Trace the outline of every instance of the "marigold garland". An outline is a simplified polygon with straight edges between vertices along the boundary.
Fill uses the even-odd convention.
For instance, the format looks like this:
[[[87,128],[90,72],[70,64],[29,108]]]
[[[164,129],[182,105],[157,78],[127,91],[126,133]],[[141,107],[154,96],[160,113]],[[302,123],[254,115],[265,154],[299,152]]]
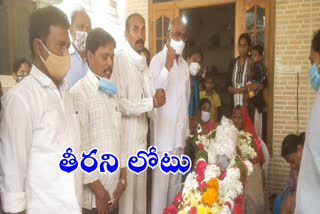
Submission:
[[[216,178],[212,178],[208,181],[207,185],[208,187],[213,189],[217,191],[219,190],[219,183],[217,179]]]
[[[203,203],[209,206],[212,206],[216,201],[217,203],[218,198],[218,194],[216,190],[211,188],[209,188],[206,190],[207,191],[203,193],[202,198]]]

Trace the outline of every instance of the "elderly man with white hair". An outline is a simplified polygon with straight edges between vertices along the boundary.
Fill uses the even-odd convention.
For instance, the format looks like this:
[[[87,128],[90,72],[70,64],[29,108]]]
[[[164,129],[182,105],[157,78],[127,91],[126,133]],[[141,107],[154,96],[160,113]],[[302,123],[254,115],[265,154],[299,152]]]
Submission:
[[[165,90],[166,98],[166,104],[162,107],[158,109],[156,118],[153,122],[153,143],[158,149],[158,153],[161,158],[166,151],[170,155],[175,155],[179,156],[183,155],[187,136],[189,135],[188,108],[190,93],[190,82],[189,71],[187,62],[183,59],[182,54],[186,39],[186,30],[181,18],[176,18],[170,21],[167,37],[167,42],[162,51],[153,57],[150,66],[150,70],[152,74],[155,88],[161,88]],[[170,204],[181,187],[182,183],[182,174],[178,172],[175,174],[164,174],[158,167],[153,170],[152,187],[152,214],[162,213],[163,209]]]

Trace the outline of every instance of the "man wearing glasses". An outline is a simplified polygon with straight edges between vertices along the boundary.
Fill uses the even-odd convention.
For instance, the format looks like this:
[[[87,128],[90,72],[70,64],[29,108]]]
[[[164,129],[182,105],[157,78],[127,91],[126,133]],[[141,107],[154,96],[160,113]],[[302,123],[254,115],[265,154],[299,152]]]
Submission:
[[[150,66],[150,70],[153,77],[154,87],[164,89],[166,94],[166,104],[157,110],[157,115],[153,121],[154,127],[153,137],[154,143],[158,150],[159,158],[166,152],[170,155],[182,156],[186,143],[186,138],[189,134],[188,108],[190,93],[190,85],[188,66],[187,62],[183,59],[182,55],[186,40],[186,30],[181,18],[175,18],[170,22],[167,37],[167,42],[162,51],[153,57]],[[166,206],[170,205],[173,201],[182,184],[182,176],[179,172],[174,175],[170,173],[166,175],[158,167],[153,170],[152,183],[152,214],[160,214]]]

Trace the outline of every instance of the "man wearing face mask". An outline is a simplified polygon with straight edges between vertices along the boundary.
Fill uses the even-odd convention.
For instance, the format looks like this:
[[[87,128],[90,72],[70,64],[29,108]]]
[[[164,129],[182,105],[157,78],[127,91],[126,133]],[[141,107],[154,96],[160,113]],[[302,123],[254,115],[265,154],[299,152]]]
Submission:
[[[65,79],[68,83],[69,89],[71,89],[74,84],[83,77],[87,74],[88,68],[88,63],[86,57],[86,40],[88,33],[91,29],[91,22],[90,18],[83,8],[78,10],[73,11],[71,15],[71,23],[70,32],[73,42],[69,49],[70,59],[70,67]]]
[[[115,42],[110,34],[100,28],[95,28],[88,34],[87,43],[87,57],[89,64],[89,69],[87,75],[76,83],[71,90],[76,112],[78,112],[78,116],[80,124],[81,138],[81,150],[88,154],[92,148],[98,148],[97,157],[105,153],[110,153],[115,155],[120,158],[120,166],[121,170],[116,171],[114,174],[94,172],[89,174],[84,173],[83,178],[84,189],[83,200],[83,214],[117,213],[116,209],[121,194],[124,190],[126,182],[126,163],[127,159],[126,152],[126,148],[120,139],[121,123],[121,115],[117,95],[117,89],[114,83],[109,80],[112,72]]]
[[[152,74],[155,88],[160,88],[165,90],[167,101],[165,105],[157,111],[157,115],[154,121],[154,131],[153,136],[154,144],[158,149],[158,153],[161,158],[166,151],[170,155],[175,155],[179,156],[183,155],[186,144],[186,140],[189,135],[189,122],[188,107],[190,95],[190,77],[188,63],[183,59],[182,55],[186,39],[186,29],[180,17],[174,19],[170,21],[167,37],[167,43],[161,52],[154,56],[150,64],[150,70]],[[163,209],[173,201],[174,197],[180,189],[182,184],[182,174],[178,173],[165,175],[158,167],[153,170],[152,185],[152,205],[151,203],[152,214],[162,213]]]
[[[70,60],[68,52],[69,40],[68,32],[69,24],[67,17],[62,11],[55,7],[51,6],[34,11],[30,18],[30,44],[33,56],[33,63],[30,75],[13,88],[8,91],[2,100],[4,108],[1,115],[0,128],[0,187],[2,207],[5,213],[52,214],[81,214],[81,198],[82,190],[81,171],[77,170],[70,173],[62,172],[59,166],[63,154],[70,147],[75,157],[80,158],[80,135],[78,123],[67,86],[63,80],[69,68]]]
[[[320,193],[320,134],[319,130],[320,124],[320,92],[319,88],[320,84],[320,29],[315,34],[312,40],[311,50],[310,55],[310,60],[312,65],[309,71],[310,82],[312,87],[317,93],[315,101],[313,105],[307,130],[306,134],[305,139],[304,147],[299,172],[296,199],[296,203],[295,214],[305,214],[303,213],[314,214],[319,213],[320,207],[319,201]]]
[[[120,108],[122,115],[121,136],[127,150],[127,156],[135,155],[140,149],[147,150],[147,134],[148,130],[147,115],[152,118],[154,113],[153,109],[161,107],[165,102],[165,95],[163,89],[153,90],[152,78],[147,65],[146,58],[141,54],[144,48],[145,36],[145,20],[140,14],[135,13],[128,16],[126,23],[126,29],[125,34],[127,41],[119,50],[115,55],[113,72],[111,80],[115,82],[118,88],[118,92]],[[127,182],[126,189],[121,197],[120,202],[122,205],[119,210],[119,214],[141,214],[146,213],[146,184],[147,180],[146,171],[137,175],[127,169]]]

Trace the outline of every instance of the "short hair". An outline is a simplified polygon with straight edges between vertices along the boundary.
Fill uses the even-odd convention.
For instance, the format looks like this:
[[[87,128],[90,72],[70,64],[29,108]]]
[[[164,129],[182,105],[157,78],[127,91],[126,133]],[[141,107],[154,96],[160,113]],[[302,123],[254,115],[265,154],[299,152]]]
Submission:
[[[305,137],[305,132],[302,132],[299,136],[294,134],[290,134],[285,137],[282,143],[281,150],[281,156],[285,158],[289,154],[297,152],[297,146],[299,145],[303,146],[304,145]]]
[[[137,16],[143,19],[144,21],[144,18],[141,14],[137,13],[132,13],[134,14],[130,14],[127,18],[125,24],[125,30],[128,32],[129,31],[131,19],[136,16]]]
[[[37,10],[32,13],[30,17],[29,39],[30,46],[32,53],[33,57],[34,55],[33,44],[34,39],[38,38],[42,40],[45,44],[46,43],[46,39],[49,33],[50,26],[61,26],[67,30],[70,27],[68,19],[65,13],[56,7],[52,6],[48,6]]]
[[[201,49],[202,48],[188,48],[186,51],[186,58],[190,58],[191,56],[195,54],[199,54],[201,58],[201,61],[203,61],[203,53]]]
[[[89,32],[87,37],[86,44],[86,52],[91,51],[89,52],[95,53],[98,48],[110,44],[114,45],[114,47],[116,47],[116,43],[113,37],[107,32],[101,28],[98,27]]]
[[[312,50],[318,52],[320,55],[320,30],[318,30],[314,35],[312,41]]]
[[[23,58],[19,58],[15,60],[13,66],[13,72],[16,73],[17,73],[17,72],[21,66],[21,65],[26,63],[31,69],[31,64],[27,59]]]
[[[260,45],[255,45],[254,47],[253,45],[252,52],[253,50],[257,51],[260,56],[263,56],[264,54],[264,50],[262,46]]]
[[[71,25],[73,25],[77,15],[81,14],[82,13],[88,16],[90,20],[90,18],[88,14],[85,9],[81,7],[81,8],[74,10],[71,14]]]
[[[213,72],[207,72],[204,79],[204,82],[209,79],[211,79],[214,83],[215,81],[215,76]]]
[[[250,49],[251,45],[251,39],[249,34],[247,33],[242,33],[240,36],[238,42],[238,46],[240,44],[240,40],[245,39],[247,42]]]
[[[210,104],[209,105],[209,108],[211,108],[211,104],[210,100],[206,98],[202,98],[199,102],[199,110],[201,110],[201,107],[206,103]]]

